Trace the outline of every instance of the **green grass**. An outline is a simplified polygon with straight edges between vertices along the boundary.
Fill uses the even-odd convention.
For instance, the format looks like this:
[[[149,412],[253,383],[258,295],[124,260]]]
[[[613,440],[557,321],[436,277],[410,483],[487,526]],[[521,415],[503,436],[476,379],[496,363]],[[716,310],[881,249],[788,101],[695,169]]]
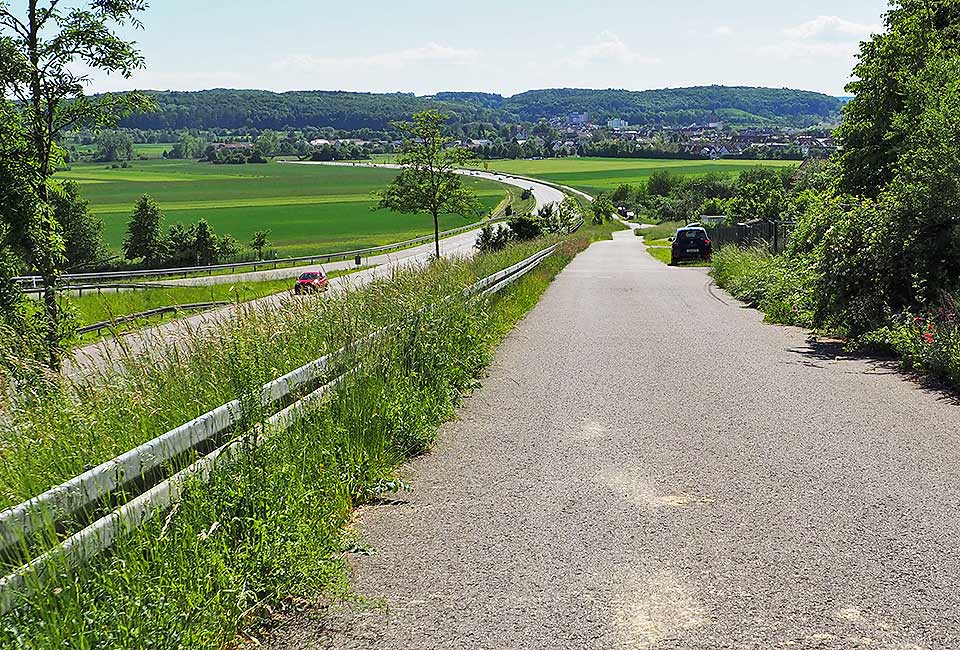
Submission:
[[[668,239],[650,239],[645,236],[644,243],[649,247],[670,247],[673,243]]]
[[[146,156],[152,159],[161,159],[164,152],[169,151],[175,146],[175,143],[146,143],[142,144],[134,144],[134,153],[138,156]]]
[[[174,143],[152,143],[150,144],[144,143],[142,144],[134,144],[134,153],[137,158],[144,156],[151,159],[161,159],[164,152],[169,151],[175,146]],[[97,151],[97,147],[94,143],[89,145],[78,145],[76,150],[83,154],[91,154]]]
[[[388,324],[403,324],[349,363],[362,369],[328,401],[287,431],[274,432],[258,449],[249,451],[233,466],[219,468],[210,484],[192,486],[176,509],[152,521],[135,534],[124,537],[110,553],[37,593],[0,623],[0,646],[42,649],[65,648],[224,648],[234,635],[293,598],[301,602],[338,597],[348,586],[343,554],[362,544],[348,528],[355,507],[400,487],[397,471],[405,460],[430,448],[442,422],[451,418],[462,395],[476,385],[498,342],[535,302],[557,272],[592,239],[609,234],[609,224],[564,239],[558,253],[500,297],[480,301],[442,300],[478,278],[526,257],[557,239],[528,242],[468,261],[442,261],[420,271],[407,271],[333,301],[294,301],[268,311],[253,311],[175,356],[152,362],[131,358],[125,372],[111,372],[84,385],[44,391],[40,386],[24,386],[0,423],[5,463],[0,466],[0,507],[51,484],[230,399],[248,395],[261,383]],[[263,416],[253,408],[247,415],[253,423]]]
[[[294,279],[272,280],[228,283],[205,286],[187,286],[100,293],[89,292],[81,296],[63,296],[63,301],[76,316],[77,324],[81,327],[168,306],[178,306],[210,302],[228,302],[241,303],[292,290]],[[330,272],[327,277],[334,278],[368,268],[360,268]],[[124,324],[123,330],[135,329],[140,323]]]
[[[638,234],[644,237],[645,242],[649,243],[656,240],[665,240],[674,235],[677,229],[685,226],[686,222],[676,221],[671,222],[664,222],[652,228],[648,228],[639,230]]]
[[[373,193],[389,184],[397,171],[372,168],[269,163],[264,165],[212,165],[186,161],[151,160],[133,162],[129,169],[111,169],[108,165],[91,163],[75,164],[67,171],[60,172],[56,177],[78,181],[92,211],[103,219],[105,240],[114,251],[120,250],[129,216],[138,197],[146,192],[156,199],[164,211],[168,225],[178,222],[186,224],[205,218],[218,233],[232,235],[245,244],[257,230],[271,229],[272,248],[285,257],[377,246],[432,233],[432,220],[422,215],[400,215],[385,211],[372,211],[376,204]],[[479,196],[486,212],[494,210],[507,196],[507,189],[501,184],[473,178],[466,180]],[[462,217],[451,215],[441,218],[441,229],[452,229],[470,222]]]
[[[490,170],[542,179],[549,182],[569,186],[591,194],[608,193],[625,183],[635,185],[645,182],[654,172],[664,170],[685,176],[700,175],[715,172],[732,176],[744,170],[762,166],[784,167],[797,165],[796,161],[751,161],[723,160],[713,161],[691,160],[615,159],[599,158],[561,158],[536,161],[530,160],[497,160],[487,162]]]
[[[671,257],[671,253],[670,248],[654,247],[648,247],[646,250],[652,257],[665,264],[669,265]]]

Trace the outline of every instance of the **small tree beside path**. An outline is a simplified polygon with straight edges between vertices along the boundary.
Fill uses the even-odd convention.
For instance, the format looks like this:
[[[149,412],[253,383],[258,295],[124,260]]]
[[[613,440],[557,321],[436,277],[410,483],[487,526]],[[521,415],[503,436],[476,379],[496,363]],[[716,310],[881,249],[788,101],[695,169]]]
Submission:
[[[475,159],[469,150],[455,144],[452,137],[446,135],[444,127],[447,117],[439,112],[430,110],[414,114],[412,122],[394,124],[404,135],[403,147],[397,161],[403,168],[388,187],[380,192],[378,209],[385,209],[404,214],[429,214],[433,217],[434,226],[436,258],[440,258],[440,216],[446,214],[457,214],[466,217],[479,215],[483,208],[474,193],[464,184],[462,176],[456,172]]]

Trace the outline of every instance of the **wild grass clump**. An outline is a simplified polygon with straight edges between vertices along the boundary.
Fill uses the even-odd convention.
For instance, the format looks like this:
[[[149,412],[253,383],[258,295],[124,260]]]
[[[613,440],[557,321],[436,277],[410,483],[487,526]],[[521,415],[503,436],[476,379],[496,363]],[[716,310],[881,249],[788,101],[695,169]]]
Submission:
[[[395,472],[406,459],[430,449],[442,422],[452,417],[461,396],[475,385],[499,341],[535,303],[556,273],[601,231],[588,230],[572,238],[527,243],[469,261],[442,261],[423,269],[407,271],[336,300],[290,301],[272,311],[240,310],[236,321],[220,327],[213,336],[197,334],[188,345],[160,360],[125,359],[126,368],[44,396],[32,395],[33,411],[18,410],[25,398],[19,394],[12,400],[1,479],[9,503],[57,481],[230,399],[252,395],[262,383],[387,325],[387,333],[353,349],[346,366],[358,369],[326,401],[292,427],[263,435],[232,465],[219,467],[209,483],[191,485],[178,505],[120,541],[110,552],[75,572],[66,571],[0,620],[0,646],[41,650],[60,648],[221,648],[243,628],[294,598],[312,600],[341,597],[348,588],[343,559],[358,543],[347,527],[353,508],[403,486]],[[471,301],[455,298],[470,282],[525,258],[555,241],[562,241],[557,253],[499,297]],[[264,417],[246,401],[250,424]],[[13,463],[24,463],[24,473],[12,470]]]
[[[763,244],[744,248],[733,246],[724,246],[714,253],[712,274],[718,285],[731,293],[734,297],[762,310],[769,322],[811,327],[813,323],[814,308],[810,272],[805,266],[793,262],[785,256],[772,254]]]
[[[30,639],[29,648],[217,648],[235,633],[238,624],[293,595],[304,599],[336,594],[347,588],[341,562],[351,539],[344,529],[353,508],[397,487],[393,471],[409,456],[425,451],[434,440],[439,422],[450,418],[462,392],[471,386],[490,356],[489,312],[452,303],[402,324],[396,333],[357,355],[362,368],[330,401],[288,430],[274,431],[259,448],[250,447],[235,465],[221,468],[209,484],[193,484],[186,497],[166,517],[161,516],[80,572],[48,587],[5,619],[0,637]]]

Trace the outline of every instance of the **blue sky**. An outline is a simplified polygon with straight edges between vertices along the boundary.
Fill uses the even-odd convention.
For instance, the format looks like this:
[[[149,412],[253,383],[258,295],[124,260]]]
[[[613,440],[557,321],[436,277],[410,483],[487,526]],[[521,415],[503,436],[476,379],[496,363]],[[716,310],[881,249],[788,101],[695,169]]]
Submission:
[[[484,0],[480,2],[366,0],[362,2],[229,0],[156,0],[143,16],[145,31],[135,33],[149,66],[132,80],[97,78],[92,91],[140,88],[188,90],[215,87],[276,89],[331,89],[428,94],[440,90],[476,90],[511,94],[529,89],[561,86],[640,89],[712,84],[790,87],[840,94],[849,78],[858,42],[881,27],[886,0],[796,1],[773,0],[653,1]]]

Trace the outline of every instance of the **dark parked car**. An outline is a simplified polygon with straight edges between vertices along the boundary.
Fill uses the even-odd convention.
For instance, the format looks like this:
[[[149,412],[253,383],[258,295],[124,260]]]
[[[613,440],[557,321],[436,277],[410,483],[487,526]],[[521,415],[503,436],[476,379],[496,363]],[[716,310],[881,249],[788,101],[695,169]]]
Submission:
[[[671,266],[684,261],[699,261],[712,259],[712,244],[705,228],[688,226],[677,230],[672,240],[671,255]]]
[[[303,272],[296,281],[294,290],[296,294],[322,292],[327,290],[329,282],[323,270]]]

